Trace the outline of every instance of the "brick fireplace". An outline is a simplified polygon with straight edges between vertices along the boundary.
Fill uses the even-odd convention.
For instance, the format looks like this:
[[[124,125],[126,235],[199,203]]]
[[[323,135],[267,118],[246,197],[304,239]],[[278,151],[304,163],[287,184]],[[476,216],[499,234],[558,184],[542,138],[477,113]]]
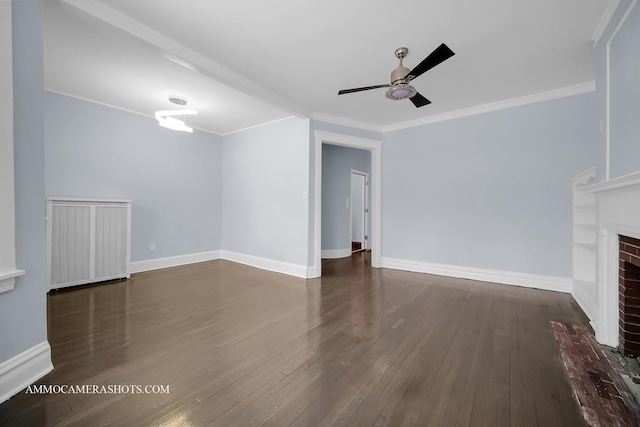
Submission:
[[[595,168],[591,168],[574,178],[574,276],[572,294],[589,318],[598,343],[619,348],[623,354],[640,355],[640,172],[627,175],[601,182],[595,182]]]
[[[619,349],[624,356],[635,357],[640,356],[640,239],[619,235],[619,336],[618,345]]]

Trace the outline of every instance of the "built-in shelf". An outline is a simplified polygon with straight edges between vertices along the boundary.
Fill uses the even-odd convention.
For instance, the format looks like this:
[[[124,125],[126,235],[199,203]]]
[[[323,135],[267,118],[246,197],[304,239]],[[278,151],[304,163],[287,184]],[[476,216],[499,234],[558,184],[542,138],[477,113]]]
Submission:
[[[596,198],[594,194],[584,190],[595,183],[595,167],[590,169],[573,178],[573,293],[579,302],[589,301],[583,296],[595,293],[597,248],[596,243],[597,234],[596,219]],[[587,310],[592,307],[582,307]]]

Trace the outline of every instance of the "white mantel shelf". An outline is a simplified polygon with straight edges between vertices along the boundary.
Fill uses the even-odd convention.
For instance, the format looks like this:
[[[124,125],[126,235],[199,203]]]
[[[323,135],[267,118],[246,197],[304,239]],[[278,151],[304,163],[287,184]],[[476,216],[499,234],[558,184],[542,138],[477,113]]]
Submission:
[[[622,189],[625,190],[633,189],[636,187],[640,187],[640,172],[636,172],[606,181],[598,182],[594,184],[580,186],[579,189],[584,192],[597,193]]]
[[[25,270],[17,270],[4,273],[0,273],[0,293],[6,292],[12,290],[15,284],[15,278],[21,276],[25,274]]]

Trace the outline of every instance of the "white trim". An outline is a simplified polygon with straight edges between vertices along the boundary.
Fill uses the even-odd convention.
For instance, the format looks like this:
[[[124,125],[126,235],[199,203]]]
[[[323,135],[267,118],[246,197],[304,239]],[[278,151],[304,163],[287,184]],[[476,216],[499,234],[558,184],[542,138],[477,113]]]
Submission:
[[[234,72],[228,68],[139,22],[121,13],[102,2],[97,0],[63,0],[63,2],[78,9],[135,37],[155,48],[176,56],[182,65],[188,68],[198,69],[200,73],[204,75],[270,104],[298,117],[307,118],[312,114],[307,109],[280,95]]]
[[[562,88],[525,96],[482,105],[445,113],[431,116],[420,119],[383,126],[384,133],[443,121],[465,117],[525,105],[566,97],[595,91],[595,81],[584,83]]]
[[[154,115],[149,114],[125,108],[115,105],[80,96],[48,88],[45,87],[45,91],[55,94],[106,107],[138,115],[143,117],[156,119]],[[192,127],[200,131],[223,137],[229,135],[251,129],[256,128],[277,122],[289,119],[296,116],[290,115],[285,117],[239,129],[224,133],[221,133],[195,126],[189,125]]]
[[[83,203],[89,204],[100,203],[118,203],[116,204],[125,203],[132,203],[132,200],[118,199],[94,199],[80,198],[58,197],[47,197],[46,201],[58,202],[57,205],[65,204],[63,202],[68,202],[75,206],[78,202]]]
[[[213,251],[204,252],[168,257],[132,262],[131,265],[131,273],[136,273],[171,267],[207,261],[219,259],[221,258],[222,250],[217,250]]]
[[[587,177],[586,181],[590,181],[588,180],[595,177],[596,166],[593,166],[588,169],[578,174],[571,179],[572,182],[582,182]],[[586,185],[582,185],[580,188],[582,191],[582,188]]]
[[[619,267],[618,234],[606,228],[599,228],[598,233],[598,248],[596,270],[598,285],[599,308],[598,317],[600,319],[599,326],[595,331],[596,338],[599,343],[613,347],[617,347],[618,343],[619,330],[619,304],[618,281]]]
[[[370,173],[354,169],[350,169],[350,192],[352,188],[351,183],[354,174],[363,176],[364,180],[363,209],[363,240],[361,249],[365,250],[368,249],[368,229],[369,215],[367,215],[369,207],[368,208],[369,198],[368,192],[369,186],[369,174]],[[349,225],[349,242],[353,241],[352,237],[353,233],[352,225],[353,219],[353,208],[352,204],[353,196],[351,193],[349,207],[350,212]]]
[[[409,260],[397,259],[384,257],[381,264],[385,268],[438,275],[452,277],[510,285],[547,290],[566,293],[570,293],[572,286],[572,279],[567,277],[550,276],[516,272],[493,270],[469,267],[440,264]]]
[[[309,278],[314,278],[319,277],[317,270],[315,266],[312,266],[307,268],[307,272],[306,277]]]
[[[307,279],[308,270],[307,266],[279,261],[225,250],[221,250],[221,258],[231,261],[266,270],[285,274]]]
[[[216,250],[212,251],[183,255],[141,261],[131,262],[131,274],[154,270],[208,261],[222,259],[247,265],[265,270],[281,273],[303,278],[311,277],[315,277],[315,267],[308,267],[304,265],[293,264],[266,258],[249,255],[226,250]]]
[[[3,273],[0,273],[0,293],[6,292],[14,289],[15,283],[15,278],[21,276],[25,274],[25,270],[16,270],[7,272]]]
[[[347,135],[315,130],[315,181],[314,185],[315,193],[314,238],[314,264],[313,269],[317,275],[311,277],[321,277],[321,204],[322,184],[322,144],[336,145],[367,150],[371,152],[371,196],[370,205],[371,233],[369,242],[371,246],[371,265],[375,268],[382,268],[381,243],[381,233],[382,229],[381,222],[381,184],[382,162],[382,141],[351,136]]]
[[[219,134],[222,136],[226,136],[245,131],[252,129],[257,128],[282,121],[290,119],[296,117],[294,116],[290,115],[285,117],[258,124],[235,130],[223,134]]]
[[[606,131],[606,151],[605,156],[606,160],[605,169],[605,179],[610,180],[610,158],[611,138],[611,134],[610,130],[611,126],[611,77],[610,66],[611,68],[610,47],[612,42],[635,6],[638,0],[633,0],[618,23],[607,42],[606,47],[605,81],[606,101],[605,103],[606,107],[605,121]]]
[[[48,341],[44,341],[0,364],[0,404],[4,402],[19,392],[26,387],[32,384],[53,370],[53,366],[51,360],[51,349]]]
[[[590,81],[584,83],[510,99],[495,102],[440,114],[428,116],[423,118],[381,126],[364,122],[317,113],[312,113],[311,118],[319,121],[377,132],[382,134],[387,132],[405,129],[448,120],[471,116],[484,113],[556,99],[595,91],[595,81]]]
[[[80,96],[75,95],[45,87],[44,90],[47,92],[64,96],[82,101],[91,103],[109,108],[111,108],[149,118],[153,118],[156,123],[154,115],[149,114],[125,108],[115,105]],[[192,126],[194,129],[219,136],[223,136],[224,135],[219,133],[208,129],[201,128],[196,126]]]
[[[594,47],[599,42],[604,32],[608,26],[621,0],[609,0],[607,6],[596,27],[592,36],[592,40],[594,41]]]
[[[596,304],[584,294],[580,292],[576,292],[576,288],[580,287],[580,281],[574,279],[573,286],[572,295],[574,299],[580,307],[590,320],[591,325],[596,332],[599,327],[599,314],[598,309]]]
[[[381,133],[383,132],[383,126],[355,120],[344,118],[334,116],[320,113],[314,113],[311,115],[311,119],[323,122],[365,130]]]
[[[605,50],[605,180],[610,179],[610,40],[609,40],[606,45]]]
[[[14,162],[14,115],[13,100],[12,33],[12,2],[3,2],[0,6],[0,58],[3,64],[0,74],[0,91],[4,95],[0,103],[0,237],[0,293],[11,291],[15,286],[15,278],[25,272],[16,269],[15,201]]]
[[[348,257],[352,255],[352,251],[351,248],[344,248],[340,249],[336,249],[322,250],[321,253],[321,258],[324,259],[332,259],[343,258]]]
[[[634,172],[629,174],[609,180],[581,187],[581,191],[596,193],[621,189],[628,191],[636,186],[640,186],[640,172]]]

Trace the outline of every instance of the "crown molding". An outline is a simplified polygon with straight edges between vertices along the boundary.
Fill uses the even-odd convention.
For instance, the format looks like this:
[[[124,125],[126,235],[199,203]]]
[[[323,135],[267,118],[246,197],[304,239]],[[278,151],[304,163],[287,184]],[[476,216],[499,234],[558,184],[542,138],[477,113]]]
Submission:
[[[314,113],[311,115],[311,119],[328,123],[345,126],[349,127],[381,133],[383,132],[383,126],[373,124],[365,122],[344,118],[334,116],[320,113]]]
[[[566,97],[595,91],[595,81],[585,83],[526,96],[482,105],[427,117],[420,119],[383,126],[383,133],[449,120],[515,107]]]
[[[60,95],[74,99],[114,109],[152,119],[156,120],[154,115],[147,114],[142,112],[121,107],[116,105],[103,102],[97,100],[76,95],[60,91],[45,87],[44,90],[50,93]],[[195,126],[190,126],[194,129],[204,132],[219,136],[222,136],[226,135],[210,130]]]
[[[238,90],[301,119],[309,118],[320,121],[380,133],[384,133],[503,109],[595,91],[594,81],[513,99],[501,101],[413,120],[386,125],[380,125],[314,112],[264,87],[172,39],[133,19],[113,9],[100,0],[60,0],[64,3],[100,21],[104,22],[133,36],[164,53],[167,59]],[[610,0],[594,34],[594,39],[599,39],[621,0]]]
[[[594,47],[598,44],[604,32],[608,26],[616,10],[620,3],[620,0],[609,0],[607,6],[600,19],[592,36],[592,39],[594,43]]]
[[[242,132],[257,128],[282,121],[288,120],[297,116],[289,116],[281,118],[262,123],[235,130],[222,134],[220,134],[224,137],[225,136],[231,135]]]
[[[269,104],[301,118],[307,118],[311,115],[310,111],[287,98],[269,90],[264,87],[172,39],[133,19],[117,11],[98,0],[61,0],[62,2],[127,33],[156,48],[166,54],[167,59],[207,76]]]

